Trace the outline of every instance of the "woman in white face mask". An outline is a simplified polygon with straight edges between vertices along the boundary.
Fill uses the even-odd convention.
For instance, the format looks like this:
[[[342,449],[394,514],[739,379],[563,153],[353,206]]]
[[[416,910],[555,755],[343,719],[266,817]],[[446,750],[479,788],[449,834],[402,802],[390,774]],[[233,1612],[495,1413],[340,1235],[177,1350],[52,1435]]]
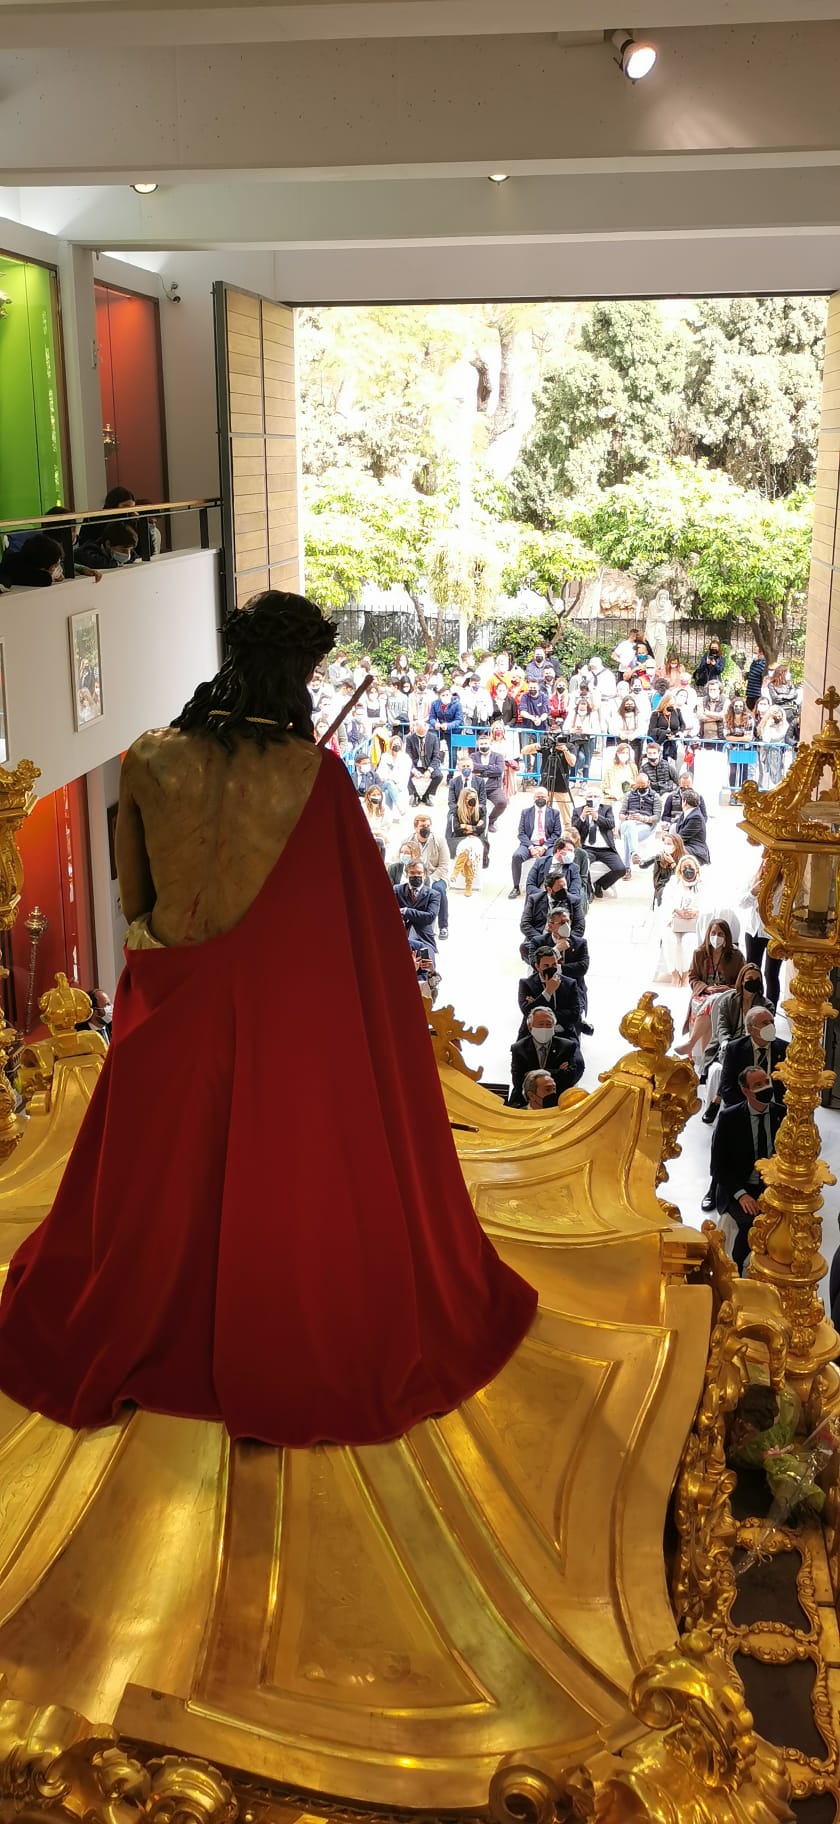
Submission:
[[[711,1037],[712,1025],[712,1008],[716,997],[733,986],[744,963],[743,955],[733,942],[731,927],[727,921],[717,918],[710,925],[705,937],[694,952],[689,970],[691,997],[684,1028],[687,1037],[677,1049],[683,1056],[702,1055]]]

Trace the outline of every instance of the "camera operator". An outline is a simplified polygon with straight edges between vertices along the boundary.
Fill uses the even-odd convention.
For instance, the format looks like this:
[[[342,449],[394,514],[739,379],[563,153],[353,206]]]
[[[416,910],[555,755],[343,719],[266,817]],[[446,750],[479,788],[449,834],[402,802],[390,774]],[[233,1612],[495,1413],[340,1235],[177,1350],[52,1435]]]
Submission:
[[[556,804],[560,814],[563,831],[567,832],[571,828],[573,807],[569,778],[571,767],[575,764],[576,752],[565,741],[559,721],[555,719],[539,741],[525,745],[522,750],[523,755],[539,752],[541,758],[540,783],[546,790],[549,805]]]

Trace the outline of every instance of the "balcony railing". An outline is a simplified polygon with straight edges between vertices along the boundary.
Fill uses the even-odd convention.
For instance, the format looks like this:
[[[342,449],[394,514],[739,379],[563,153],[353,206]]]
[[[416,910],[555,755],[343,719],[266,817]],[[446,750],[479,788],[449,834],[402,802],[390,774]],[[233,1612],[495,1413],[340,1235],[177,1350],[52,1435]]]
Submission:
[[[74,530],[86,524],[113,522],[134,524],[138,535],[137,555],[142,562],[150,562],[153,556],[150,522],[156,518],[168,518],[189,514],[198,514],[200,549],[210,549],[209,515],[211,510],[221,508],[219,497],[172,501],[106,509],[70,510],[41,517],[27,516],[0,522],[0,534],[6,536],[15,531],[43,532],[56,539],[62,549],[65,580],[75,577]],[[215,543],[221,544],[221,533]]]

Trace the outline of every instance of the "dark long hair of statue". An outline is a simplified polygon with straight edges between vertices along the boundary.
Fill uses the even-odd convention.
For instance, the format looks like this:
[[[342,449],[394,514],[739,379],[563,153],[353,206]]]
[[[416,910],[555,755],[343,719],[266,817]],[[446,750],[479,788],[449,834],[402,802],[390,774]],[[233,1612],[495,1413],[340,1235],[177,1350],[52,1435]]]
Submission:
[[[313,670],[334,645],[337,629],[312,602],[297,594],[269,590],[253,598],[243,610],[235,610],[226,619],[223,630],[226,657],[214,680],[200,684],[172,726],[184,732],[211,734],[231,753],[239,739],[251,739],[263,748],[268,741],[282,741],[288,732],[313,742],[312,705],[306,682]]]

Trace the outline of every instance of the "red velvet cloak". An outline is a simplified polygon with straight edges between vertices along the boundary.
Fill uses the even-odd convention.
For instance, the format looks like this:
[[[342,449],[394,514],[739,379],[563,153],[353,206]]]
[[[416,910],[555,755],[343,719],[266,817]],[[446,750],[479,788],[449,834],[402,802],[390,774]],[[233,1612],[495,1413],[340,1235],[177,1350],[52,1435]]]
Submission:
[[[108,1423],[124,1401],[171,1414],[223,1421],[231,1435],[291,1446],[386,1441],[429,1416],[452,1408],[495,1376],[531,1325],[535,1292],[500,1261],[477,1221],[458,1165],[414,972],[393,893],[345,768],[327,752],[299,824],[240,925],[202,945],[128,952],[116,999],[112,1045],[51,1212],[15,1254],[0,1307],[0,1387],[16,1401],[76,1428]],[[330,956],[329,981],[320,981],[312,958]]]

